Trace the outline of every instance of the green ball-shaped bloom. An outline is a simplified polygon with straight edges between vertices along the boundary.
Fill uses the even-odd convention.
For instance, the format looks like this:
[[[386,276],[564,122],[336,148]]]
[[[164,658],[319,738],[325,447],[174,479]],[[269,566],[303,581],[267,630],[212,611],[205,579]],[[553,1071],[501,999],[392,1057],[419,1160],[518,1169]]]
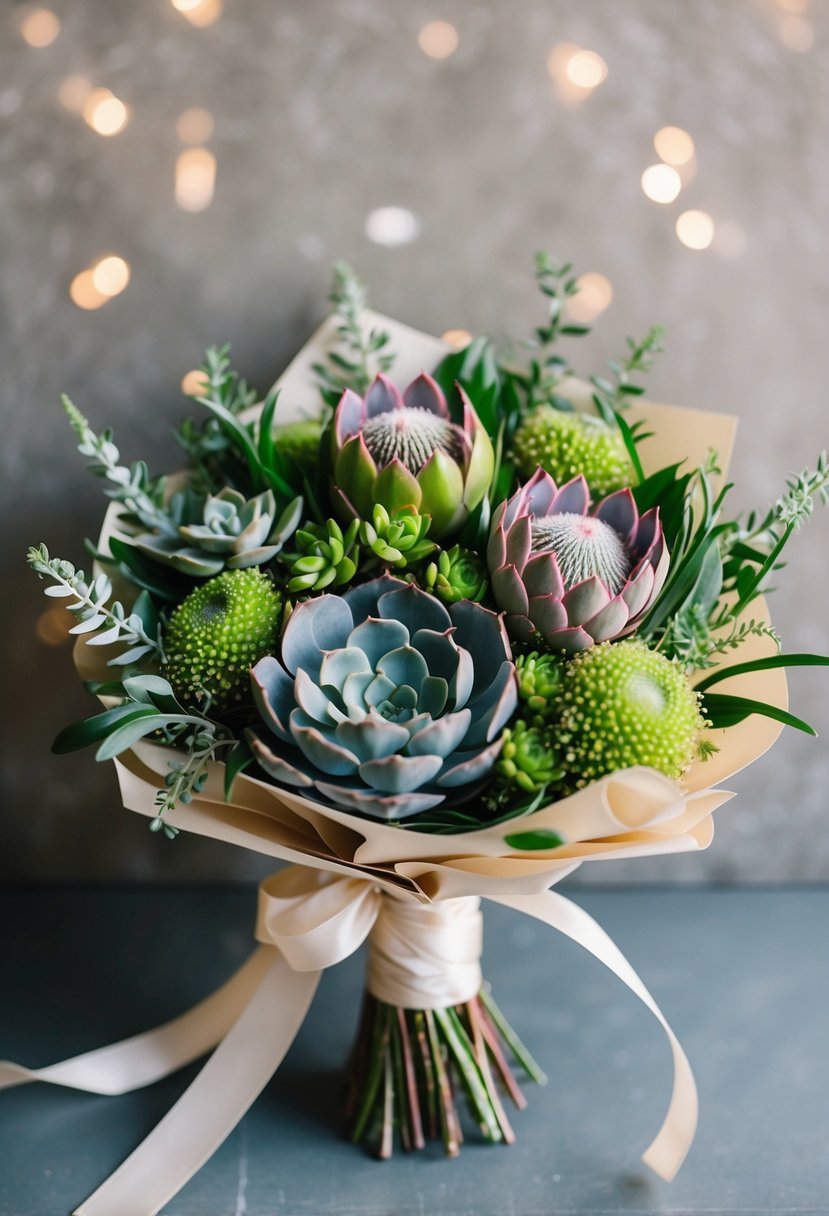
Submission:
[[[319,451],[322,432],[322,425],[320,419],[302,419],[278,425],[274,430],[273,439],[278,452],[290,458],[304,474],[310,475],[315,472],[319,459]]]
[[[178,697],[185,702],[200,701],[207,696],[216,708],[227,708],[249,696],[249,669],[277,646],[282,600],[272,581],[257,569],[227,571],[201,585],[187,597],[171,616],[164,639],[165,651],[164,675],[168,678]]]
[[[558,754],[552,744],[549,732],[541,728],[529,725],[524,721],[519,721],[503,732],[504,745],[497,766],[498,773],[511,784],[528,793],[534,793],[546,786],[561,779],[563,775]]]
[[[651,766],[674,780],[679,780],[694,756],[705,722],[701,713],[698,694],[694,692],[681,665],[648,648],[637,640],[614,644],[602,643],[582,652],[567,665],[562,683],[558,737],[563,748],[565,765],[577,789],[610,773],[634,766]]]
[[[488,583],[485,564],[475,553],[456,544],[451,549],[442,551],[436,561],[430,562],[426,569],[424,579],[426,588],[445,603],[455,603],[463,599],[480,602],[486,593]]]
[[[622,436],[618,429],[593,416],[559,410],[549,405],[540,405],[527,415],[515,433],[512,448],[513,458],[523,476],[530,477],[540,465],[560,486],[581,473],[595,497],[601,497],[630,485],[632,480],[632,467]]]
[[[516,672],[518,679],[519,700],[533,713],[532,722],[536,725],[550,721],[555,715],[557,708],[557,697],[560,689],[563,671],[563,664],[560,658],[552,654],[533,651],[515,658]]]

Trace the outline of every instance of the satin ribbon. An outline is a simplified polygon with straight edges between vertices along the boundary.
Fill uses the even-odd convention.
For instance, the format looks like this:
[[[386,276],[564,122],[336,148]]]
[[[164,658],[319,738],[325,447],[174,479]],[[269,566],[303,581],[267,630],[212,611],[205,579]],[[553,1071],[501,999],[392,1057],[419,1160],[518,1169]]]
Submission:
[[[101,1094],[120,1094],[150,1084],[215,1047],[210,1060],[156,1128],[96,1192],[76,1209],[75,1216],[154,1216],[186,1183],[231,1132],[281,1063],[305,1018],[322,971],[348,957],[377,929],[369,980],[380,999],[416,1007],[437,1007],[441,970],[446,984],[442,1005],[455,1004],[457,991],[472,995],[471,982],[481,983],[471,955],[480,955],[480,915],[475,898],[443,901],[452,907],[395,900],[366,879],[336,876],[293,865],[261,884],[256,934],[262,945],[224,986],[179,1018],[144,1034],[42,1069],[28,1069],[12,1062],[0,1062],[0,1089],[40,1080]],[[548,890],[540,894],[491,897],[495,902],[551,925],[591,952],[635,993],[663,1026],[671,1047],[674,1066],[673,1094],[662,1127],[642,1158],[651,1169],[668,1181],[675,1175],[690,1148],[696,1128],[697,1094],[689,1062],[665,1018],[630,964],[597,923],[582,908]]]

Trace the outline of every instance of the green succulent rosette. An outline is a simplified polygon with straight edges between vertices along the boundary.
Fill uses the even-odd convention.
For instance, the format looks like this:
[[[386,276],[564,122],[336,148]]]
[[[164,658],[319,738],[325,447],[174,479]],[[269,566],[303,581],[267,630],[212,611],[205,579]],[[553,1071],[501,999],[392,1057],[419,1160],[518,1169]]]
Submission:
[[[359,521],[355,520],[344,531],[334,519],[328,519],[325,524],[306,523],[295,534],[296,551],[286,557],[290,572],[287,591],[292,594],[310,594],[322,591],[326,588],[346,585],[355,577],[360,552],[358,544]]]
[[[517,697],[509,647],[497,614],[465,600],[448,608],[417,587],[386,575],[337,595],[324,595],[297,605],[285,626],[278,652],[259,660],[252,673],[252,689],[263,722],[247,731],[249,745],[262,770],[278,784],[350,811],[383,820],[399,820],[450,801],[454,804],[476,794],[490,774],[503,745],[502,730],[515,708]]]
[[[522,719],[504,731],[503,749],[497,764],[497,770],[502,779],[526,793],[535,793],[560,780],[564,775],[559,755],[552,743],[549,730],[529,724]]]
[[[413,506],[404,506],[390,512],[380,504],[376,504],[372,512],[371,520],[360,523],[360,538],[368,551],[383,564],[400,569],[404,569],[419,562],[431,553],[436,547],[435,543],[427,537],[431,524],[431,518],[427,515],[420,515]]]
[[[428,564],[424,576],[425,587],[445,603],[454,603],[464,599],[479,602],[484,598],[488,585],[485,566],[482,560],[472,551],[455,544],[451,549],[442,551],[437,558]]]
[[[540,725],[553,719],[557,711],[557,699],[560,689],[564,667],[561,658],[551,653],[533,651],[527,654],[518,655],[515,660],[519,700],[533,715],[531,720],[533,725]]]
[[[226,486],[217,495],[209,494],[205,497],[195,520],[174,524],[176,512],[172,511],[169,529],[143,533],[130,540],[129,544],[146,556],[181,573],[201,578],[217,574],[224,569],[241,569],[264,565],[277,555],[300,521],[303,507],[302,497],[296,497],[279,515],[274,494],[270,489],[248,500],[238,491]]]
[[[451,417],[446,398],[434,380],[424,372],[401,393],[384,375],[378,375],[363,398],[350,389],[345,391],[335,411],[332,430],[333,481],[332,498],[336,512],[346,521],[355,516],[368,520],[376,503],[391,513],[409,505],[422,515],[430,515],[432,537],[439,540],[457,532],[487,493],[494,473],[494,451],[489,437],[466,394],[459,389],[462,413],[458,422]]]

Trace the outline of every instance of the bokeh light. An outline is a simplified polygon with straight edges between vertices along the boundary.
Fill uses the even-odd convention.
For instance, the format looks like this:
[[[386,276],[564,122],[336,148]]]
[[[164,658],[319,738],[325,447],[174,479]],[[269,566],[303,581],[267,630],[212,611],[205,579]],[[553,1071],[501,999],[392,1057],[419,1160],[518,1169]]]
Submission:
[[[459,328],[446,330],[441,337],[443,342],[455,350],[460,350],[465,348],[472,340],[472,335],[469,331]]]
[[[547,69],[550,76],[556,85],[559,98],[567,104],[578,104],[587,98],[607,78],[608,66],[604,59],[596,52],[570,42],[561,42],[554,45],[548,56]]]
[[[581,89],[592,90],[599,86],[606,79],[608,70],[607,65],[603,58],[595,52],[587,49],[580,49],[570,57],[566,69],[567,77],[572,84]]]
[[[23,17],[20,24],[20,32],[23,39],[31,48],[44,48],[52,44],[58,36],[61,26],[60,20],[56,14],[49,9],[40,8],[28,11]]]
[[[92,85],[89,79],[81,74],[75,74],[67,77],[60,83],[57,93],[60,104],[66,109],[72,112],[81,113],[92,91]]]
[[[93,270],[88,268],[82,271],[75,276],[69,286],[69,294],[72,301],[78,308],[87,311],[95,310],[107,303],[110,297],[102,292],[95,286]]]
[[[48,608],[40,614],[36,622],[35,631],[39,640],[48,646],[58,646],[72,640],[69,630],[72,625],[77,623],[77,619],[71,616],[63,605],[56,604]]]
[[[449,22],[442,20],[434,20],[425,24],[418,33],[418,43],[424,54],[433,59],[442,60],[450,57],[459,47],[459,36],[457,28]]]
[[[125,104],[107,88],[95,88],[89,94],[83,106],[82,113],[85,121],[98,134],[105,137],[115,136],[123,130],[129,120],[129,111]]]
[[[653,141],[656,152],[662,161],[672,166],[682,166],[691,161],[695,153],[695,147],[693,139],[689,133],[683,129],[675,126],[666,126],[657,131]]]
[[[804,18],[795,14],[789,14],[780,19],[778,27],[778,34],[781,42],[790,50],[801,53],[809,51],[815,43],[815,33],[812,24]]]
[[[199,28],[206,27],[216,22],[222,14],[223,9],[222,0],[171,0],[174,8],[178,11],[193,25]]]
[[[184,395],[190,397],[197,397],[203,395],[206,388],[206,379],[204,371],[200,369],[192,369],[185,374],[181,381],[181,390]]]
[[[175,198],[178,205],[184,210],[195,213],[205,210],[212,202],[215,188],[216,158],[210,151],[204,148],[191,148],[182,152],[177,159],[175,174]]]
[[[682,183],[679,175],[674,167],[664,164],[657,164],[648,167],[641,176],[641,183],[643,191],[650,200],[662,204],[668,204],[674,201],[680,193]]]
[[[176,135],[182,143],[193,145],[203,144],[209,141],[213,134],[215,126],[214,116],[209,110],[199,107],[192,107],[183,111],[179,116],[176,122]]]
[[[124,291],[130,281],[131,271],[129,264],[118,255],[107,255],[99,260],[92,269],[92,282],[97,291],[109,298],[113,297]]]
[[[372,210],[368,215],[365,222],[365,231],[368,238],[375,243],[389,247],[395,247],[407,244],[415,240],[420,232],[420,223],[414,213],[405,208],[397,206],[386,206]]]
[[[690,210],[683,212],[676,220],[676,234],[681,243],[688,248],[694,250],[704,250],[711,245],[714,235],[714,223],[712,217],[706,212],[699,210]]]
[[[567,312],[573,321],[583,324],[591,322],[611,304],[613,296],[612,285],[607,277],[598,272],[588,272],[577,278],[578,293],[567,300]]]

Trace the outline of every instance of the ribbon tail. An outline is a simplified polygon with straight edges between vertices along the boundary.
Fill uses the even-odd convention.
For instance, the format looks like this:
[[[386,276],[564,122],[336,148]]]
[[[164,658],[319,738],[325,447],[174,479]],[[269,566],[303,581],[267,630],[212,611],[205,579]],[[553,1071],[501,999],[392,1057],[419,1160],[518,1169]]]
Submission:
[[[104,1095],[119,1095],[153,1083],[196,1059],[213,1048],[222,1040],[247,1004],[262,978],[268,965],[270,952],[262,947],[253,953],[236,973],[221,987],[182,1015],[161,1026],[119,1042],[40,1069],[30,1069],[9,1061],[0,1061],[0,1090],[39,1081]]]
[[[659,1176],[668,1181],[676,1175],[692,1144],[697,1126],[698,1102],[696,1086],[690,1064],[676,1036],[653,998],[629,962],[608,935],[587,912],[561,895],[548,891],[532,895],[488,896],[490,900],[540,920],[572,939],[596,957],[633,991],[658,1020],[667,1035],[673,1057],[674,1079],[671,1101],[660,1131],[642,1156],[642,1160]]]
[[[275,949],[263,946],[253,957],[264,956],[265,970],[249,1002],[197,1077],[152,1132],[95,1193],[75,1210],[74,1216],[154,1216],[206,1162],[233,1129],[268,1082],[289,1049],[305,1017],[320,978],[320,972],[294,972]]]

